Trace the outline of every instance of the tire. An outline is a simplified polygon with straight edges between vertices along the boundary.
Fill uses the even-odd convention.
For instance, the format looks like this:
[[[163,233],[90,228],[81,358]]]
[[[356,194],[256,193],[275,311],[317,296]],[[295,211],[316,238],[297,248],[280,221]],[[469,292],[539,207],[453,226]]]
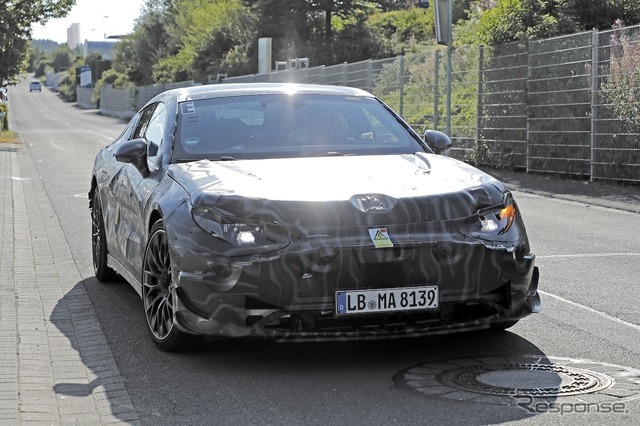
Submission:
[[[202,337],[186,333],[178,329],[176,322],[176,314],[177,304],[176,287],[172,277],[172,265],[163,221],[159,220],[152,227],[145,251],[143,264],[142,285],[142,296],[145,316],[151,337],[156,346],[164,351],[171,352],[184,351],[194,349],[200,346],[202,342]]]
[[[107,265],[107,245],[103,214],[102,213],[101,203],[96,191],[92,193],[91,205],[92,227],[92,256],[94,272],[97,279],[101,282],[108,282],[117,281],[119,278],[118,274],[111,268]]]

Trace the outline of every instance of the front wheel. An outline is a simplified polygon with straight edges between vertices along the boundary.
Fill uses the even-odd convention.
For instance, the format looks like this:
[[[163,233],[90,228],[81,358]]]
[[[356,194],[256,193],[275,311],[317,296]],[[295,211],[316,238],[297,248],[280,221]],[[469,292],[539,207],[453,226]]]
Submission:
[[[202,340],[200,337],[182,332],[176,324],[176,315],[177,303],[176,288],[172,275],[172,267],[166,233],[161,219],[152,226],[145,252],[143,266],[142,296],[145,314],[150,333],[153,341],[163,351],[172,352],[188,350],[197,347]]]

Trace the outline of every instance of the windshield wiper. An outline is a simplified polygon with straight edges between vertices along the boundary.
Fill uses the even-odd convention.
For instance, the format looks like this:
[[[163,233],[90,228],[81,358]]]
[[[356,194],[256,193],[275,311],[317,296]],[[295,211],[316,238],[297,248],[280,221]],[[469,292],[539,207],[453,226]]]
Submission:
[[[230,156],[222,156],[215,160],[213,161],[235,161],[236,159],[234,157]]]

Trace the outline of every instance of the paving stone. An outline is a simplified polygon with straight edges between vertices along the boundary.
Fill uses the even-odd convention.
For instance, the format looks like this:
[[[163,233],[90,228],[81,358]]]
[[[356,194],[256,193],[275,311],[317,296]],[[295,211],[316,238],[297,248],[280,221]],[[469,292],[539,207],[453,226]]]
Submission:
[[[64,425],[69,424],[140,424],[121,376],[81,280],[63,232],[26,146],[14,143],[9,150],[0,150],[0,316],[2,320],[0,327],[0,424]],[[76,397],[64,395],[63,391],[79,393]],[[35,179],[29,180],[12,180],[11,176]]]

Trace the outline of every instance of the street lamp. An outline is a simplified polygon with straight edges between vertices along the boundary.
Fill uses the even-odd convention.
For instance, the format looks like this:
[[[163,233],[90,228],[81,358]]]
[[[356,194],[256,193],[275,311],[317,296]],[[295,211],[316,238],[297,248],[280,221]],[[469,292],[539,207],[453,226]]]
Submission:
[[[106,26],[105,21],[110,17],[108,16],[103,16],[103,40],[106,40]]]

